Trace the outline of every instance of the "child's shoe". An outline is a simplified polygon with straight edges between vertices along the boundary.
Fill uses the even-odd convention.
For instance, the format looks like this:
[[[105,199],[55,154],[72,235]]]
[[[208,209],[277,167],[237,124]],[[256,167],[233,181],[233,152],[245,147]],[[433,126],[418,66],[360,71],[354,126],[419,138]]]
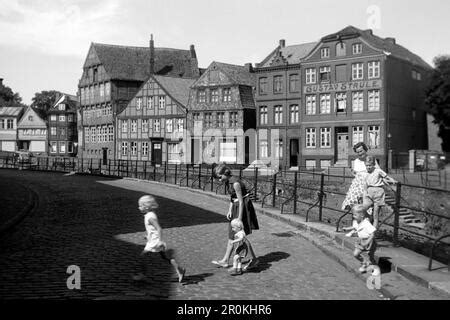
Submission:
[[[181,268],[179,270],[178,278],[178,282],[181,283],[183,281],[186,270],[187,269]]]
[[[366,265],[361,265],[359,269],[360,274],[361,273],[365,273],[367,270],[367,269]]]
[[[259,261],[256,257],[255,259],[251,259],[247,264],[243,266],[243,271],[246,271],[257,266],[259,263]]]
[[[232,268],[230,274],[232,276],[242,275],[243,274],[242,269],[234,268]]]
[[[141,281],[145,279],[145,275],[142,273],[138,273],[140,274],[134,275],[133,274],[132,279],[136,281]]]

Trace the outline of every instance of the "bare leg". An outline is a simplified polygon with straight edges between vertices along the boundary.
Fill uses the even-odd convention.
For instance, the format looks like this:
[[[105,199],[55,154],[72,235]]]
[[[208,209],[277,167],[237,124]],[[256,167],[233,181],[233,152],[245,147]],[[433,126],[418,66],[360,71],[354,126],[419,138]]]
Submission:
[[[245,240],[250,253],[251,259],[256,259],[256,255],[255,254],[252,246],[249,240],[246,238]]]
[[[373,225],[377,230],[379,217],[379,212],[381,208],[378,204],[374,204],[373,213]]]
[[[227,245],[226,251],[224,257],[218,262],[224,263],[228,263],[232,250],[233,246],[234,245],[230,242],[233,240],[228,240]]]

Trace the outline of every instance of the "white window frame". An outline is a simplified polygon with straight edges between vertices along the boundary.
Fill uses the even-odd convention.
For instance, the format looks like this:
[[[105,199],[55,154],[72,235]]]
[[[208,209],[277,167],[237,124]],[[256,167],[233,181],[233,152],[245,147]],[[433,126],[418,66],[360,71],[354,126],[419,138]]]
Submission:
[[[137,143],[136,141],[132,141],[130,144],[131,156],[137,156]]]
[[[352,94],[352,112],[354,113],[359,112],[363,112],[364,110],[364,92],[362,91],[353,91]]]
[[[362,43],[356,43],[352,45],[352,54],[354,55],[363,53],[362,52]]]
[[[336,92],[335,95],[335,103],[336,113],[343,113],[347,112],[347,96],[346,92]]]
[[[317,99],[315,94],[313,95],[306,95],[306,114],[309,115],[315,115],[317,107],[316,102]]]
[[[307,68],[305,71],[306,80],[306,84],[315,84],[317,80],[317,73],[316,68]]]
[[[379,78],[380,76],[380,61],[369,61],[368,64],[368,78],[370,79]]]
[[[283,157],[283,141],[282,139],[278,139],[274,141],[274,147],[275,155],[274,153],[275,158],[280,159],[284,158]]]
[[[331,148],[331,128],[329,127],[321,127],[320,130],[320,148]]]
[[[127,156],[128,154],[128,142],[122,142],[121,149],[121,155],[123,156]]]
[[[352,144],[354,145],[360,142],[364,142],[364,130],[363,126],[356,126],[352,127]]]
[[[289,110],[290,108],[290,123],[293,124],[299,123],[299,105],[297,104],[291,104]]]
[[[58,146],[56,141],[52,141],[50,142],[51,146],[50,153],[57,153],[58,150]]]
[[[305,130],[306,132],[305,136],[306,140],[306,148],[316,148],[316,128],[306,128]]]
[[[154,132],[160,132],[161,130],[161,124],[160,119],[154,119]]]
[[[141,129],[142,133],[148,133],[149,129],[149,123],[148,119],[142,119],[142,125]]]
[[[259,107],[260,115],[260,125],[267,125],[268,123],[268,107],[266,106],[261,106]]]
[[[373,149],[377,149],[380,148],[380,140],[381,142],[380,135],[381,133],[379,125],[369,125],[368,128],[367,136],[368,144],[369,148]]]
[[[267,158],[268,156],[268,141],[266,140],[260,140],[260,158]]]
[[[283,124],[283,107],[280,105],[276,105],[278,106],[274,106],[274,123],[275,125],[279,124]]]
[[[65,115],[59,115],[58,120],[60,122],[65,122],[66,120],[66,119]]]
[[[159,96],[159,109],[164,109],[166,106],[166,97],[164,96]]]
[[[142,107],[142,101],[143,101],[142,97],[137,97],[136,100],[136,110],[140,110]]]
[[[173,131],[173,119],[166,119],[166,132],[168,133],[172,133]]]
[[[59,153],[66,153],[66,142],[64,141],[60,141],[59,144]]]
[[[331,112],[331,94],[329,93],[325,93],[327,94],[320,94],[320,99],[319,114],[330,114]]]
[[[330,82],[331,78],[331,67],[329,66],[323,66],[319,68],[319,79],[321,83],[325,83]],[[327,78],[328,79],[323,79],[322,77],[323,73],[324,75],[328,75]]]
[[[148,142],[142,142],[142,147],[141,145],[142,151],[142,156],[148,156],[149,146]]]
[[[147,109],[153,109],[154,107],[154,97],[152,96],[147,96]]]
[[[330,56],[330,48],[328,47],[323,47],[325,48],[321,48],[320,55],[321,53],[321,58],[329,58]]]
[[[137,119],[132,119],[131,122],[131,133],[136,133],[137,131]]]
[[[376,90],[369,90],[368,93],[368,111],[371,112],[375,112],[380,111],[380,90],[378,89],[374,89]]]
[[[122,133],[128,133],[128,121],[127,119],[125,120],[121,120]]]
[[[352,66],[352,80],[363,80],[364,76],[364,64],[361,62],[357,62],[359,63],[353,63]]]

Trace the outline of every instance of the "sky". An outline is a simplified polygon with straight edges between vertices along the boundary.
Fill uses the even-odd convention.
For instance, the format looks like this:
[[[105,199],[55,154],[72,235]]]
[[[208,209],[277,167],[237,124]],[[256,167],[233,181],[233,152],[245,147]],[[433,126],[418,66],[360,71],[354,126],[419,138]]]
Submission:
[[[205,68],[213,61],[242,65],[246,63],[260,63],[278,44],[280,39],[286,39],[286,46],[315,41],[328,34],[336,32],[349,25],[364,29],[372,29],[379,37],[395,37],[398,43],[420,56],[431,65],[434,57],[441,54],[450,54],[450,1],[440,0],[343,0],[339,1],[329,0],[221,0],[96,0],[0,0],[0,78],[4,78],[3,83],[21,96],[25,104],[30,104],[35,93],[45,90],[55,90],[75,95],[89,46],[92,42],[134,46],[148,46],[151,33],[154,38],[156,47],[187,49],[194,43],[200,67]]]

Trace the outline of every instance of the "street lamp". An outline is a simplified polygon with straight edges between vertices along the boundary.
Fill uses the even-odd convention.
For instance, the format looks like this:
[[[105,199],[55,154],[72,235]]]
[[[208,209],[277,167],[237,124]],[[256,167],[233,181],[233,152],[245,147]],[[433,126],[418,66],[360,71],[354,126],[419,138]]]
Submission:
[[[387,141],[386,160],[386,171],[389,172],[389,167],[392,166],[392,161],[391,144],[391,138],[392,136],[390,132],[387,135]]]

